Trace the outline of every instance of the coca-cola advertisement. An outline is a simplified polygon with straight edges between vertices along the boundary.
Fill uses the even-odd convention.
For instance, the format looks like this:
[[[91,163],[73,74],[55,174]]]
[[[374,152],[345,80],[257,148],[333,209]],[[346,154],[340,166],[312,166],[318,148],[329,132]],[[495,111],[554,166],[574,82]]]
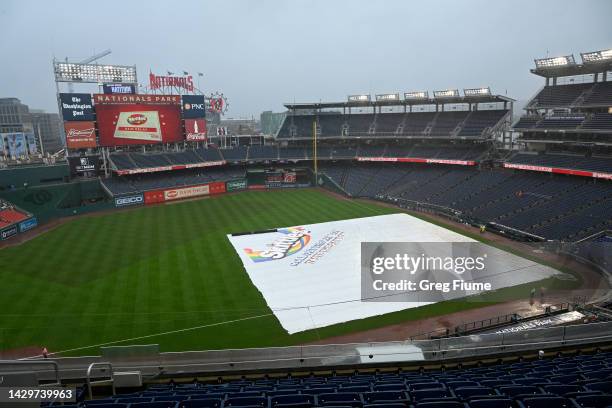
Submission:
[[[207,141],[206,119],[185,119],[185,128],[186,140],[191,141]]]

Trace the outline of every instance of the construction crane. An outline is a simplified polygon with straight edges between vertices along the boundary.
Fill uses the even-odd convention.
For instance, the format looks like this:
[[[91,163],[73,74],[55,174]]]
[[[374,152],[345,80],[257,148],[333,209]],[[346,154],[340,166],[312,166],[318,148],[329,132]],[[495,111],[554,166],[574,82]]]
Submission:
[[[111,54],[112,51],[110,49],[106,49],[108,50],[103,51],[88,58],[79,62],[81,64],[88,64],[93,62],[101,58],[110,54]]]
[[[112,53],[112,51],[109,49],[106,50],[101,52],[87,58],[79,62],[79,64],[88,64],[98,60]],[[73,85],[72,83],[68,83],[68,88],[70,93],[74,92],[73,91]]]

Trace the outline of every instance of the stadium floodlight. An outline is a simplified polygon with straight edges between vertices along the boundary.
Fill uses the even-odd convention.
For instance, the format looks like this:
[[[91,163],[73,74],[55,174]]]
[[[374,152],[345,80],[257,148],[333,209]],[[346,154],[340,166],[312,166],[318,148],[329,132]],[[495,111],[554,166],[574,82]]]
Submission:
[[[550,58],[538,59],[535,60],[536,68],[554,68],[566,66],[571,65],[576,65],[575,60],[573,55],[569,55],[565,56],[555,57]]]
[[[459,97],[459,90],[457,89],[448,89],[446,90],[434,91],[433,94],[434,94],[434,98],[438,99],[443,98],[450,98]]]
[[[400,94],[398,93],[394,93],[392,94],[377,94],[376,96],[376,100],[379,101],[399,101],[400,99]]]
[[[467,98],[468,97],[491,96],[491,92],[489,87],[484,87],[480,88],[472,88],[464,89],[464,94]]]
[[[608,49],[606,50],[595,51],[593,52],[581,53],[581,56],[583,63],[590,63],[604,61],[608,60],[612,60],[612,49]]]
[[[349,95],[348,97],[348,101],[351,102],[368,102],[371,100],[371,96],[368,94],[363,94],[361,95]]]
[[[54,72],[56,82],[71,82],[94,83],[122,83],[137,84],[136,66],[106,65],[62,62],[54,61]]]
[[[415,92],[410,92],[404,93],[404,99],[409,100],[413,100],[428,99],[429,97],[428,92],[426,91],[413,91]]]

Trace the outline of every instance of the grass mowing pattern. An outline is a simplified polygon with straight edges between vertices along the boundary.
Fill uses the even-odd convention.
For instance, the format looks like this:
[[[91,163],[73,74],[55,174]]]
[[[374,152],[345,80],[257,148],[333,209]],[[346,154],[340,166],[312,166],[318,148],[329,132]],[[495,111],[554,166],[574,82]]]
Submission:
[[[32,346],[47,346],[52,352],[263,315],[268,316],[173,334],[161,335],[117,345],[159,343],[162,351],[171,351],[291,345],[399,322],[484,305],[472,302],[443,303],[342,324],[289,336],[271,313],[260,293],[250,281],[237,255],[226,237],[227,233],[323,222],[399,212],[395,209],[357,201],[340,200],[313,189],[245,192],[200,200],[128,210],[112,214],[74,220],[23,245],[1,250],[0,255],[0,350]],[[98,347],[66,353],[66,355],[98,354]]]

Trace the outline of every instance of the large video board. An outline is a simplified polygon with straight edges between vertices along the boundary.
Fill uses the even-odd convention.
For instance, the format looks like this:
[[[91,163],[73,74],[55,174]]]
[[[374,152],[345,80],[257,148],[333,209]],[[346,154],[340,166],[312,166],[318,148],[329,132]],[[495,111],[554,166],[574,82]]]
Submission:
[[[176,104],[159,105],[155,104],[96,104],[96,111],[99,134],[99,145],[104,146],[110,146],[177,142],[184,139],[181,126],[180,111],[180,105]]]

